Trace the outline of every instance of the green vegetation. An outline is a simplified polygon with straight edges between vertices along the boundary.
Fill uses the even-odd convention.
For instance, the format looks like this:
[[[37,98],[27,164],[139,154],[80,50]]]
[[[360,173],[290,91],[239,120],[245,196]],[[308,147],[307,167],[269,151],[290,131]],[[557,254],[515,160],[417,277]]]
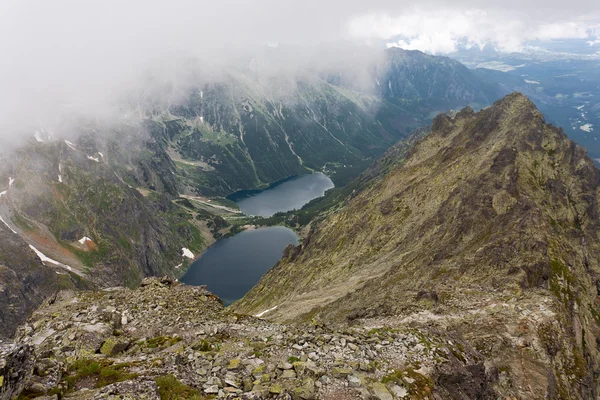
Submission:
[[[17,226],[25,231],[30,232],[35,230],[36,229],[35,225],[30,222],[29,220],[18,213],[14,213],[11,217],[11,219]]]
[[[112,362],[104,359],[100,360],[86,359],[80,359],[71,364],[68,369],[68,374],[65,379],[67,383],[69,391],[73,391],[79,383],[85,380],[93,382],[93,387],[98,388],[111,384],[135,378],[138,374],[126,372],[131,365],[128,363],[112,364]]]
[[[430,396],[434,387],[434,382],[429,378],[417,372],[412,368],[407,368],[402,370],[396,370],[382,378],[381,382],[385,384],[394,383],[406,387],[410,395],[410,399],[425,399],[430,398]]]
[[[202,395],[200,391],[182,383],[173,375],[166,375],[155,378],[158,387],[161,400],[202,400],[207,398]]]
[[[574,278],[568,268],[560,261],[553,258],[550,262],[550,289],[553,294],[567,306],[574,300],[574,295],[572,290],[572,286],[574,282]]]
[[[183,340],[179,337],[159,336],[154,338],[148,339],[145,341],[145,345],[150,348],[166,348],[172,346]]]

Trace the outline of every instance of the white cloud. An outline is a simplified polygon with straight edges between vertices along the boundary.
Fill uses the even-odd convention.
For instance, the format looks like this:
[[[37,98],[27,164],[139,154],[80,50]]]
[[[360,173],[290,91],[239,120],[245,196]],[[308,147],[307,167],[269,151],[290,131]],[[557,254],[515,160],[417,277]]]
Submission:
[[[535,15],[529,15],[528,9],[515,10],[511,9],[463,8],[459,5],[451,8],[437,7],[426,8],[418,6],[407,8],[396,14],[388,12],[375,12],[364,15],[357,15],[349,22],[348,29],[350,36],[358,38],[380,38],[389,40],[388,46],[396,46],[408,49],[416,49],[431,53],[448,53],[456,50],[458,45],[469,47],[490,44],[500,51],[508,52],[521,51],[525,42],[531,40],[582,39],[594,37],[599,30],[600,13],[597,6],[590,10],[584,10],[581,15],[570,13],[550,19],[536,19]],[[398,37],[399,40],[390,40]]]
[[[600,3],[596,0],[507,0],[501,2],[485,0],[454,0],[451,4],[444,0],[200,0],[0,0],[0,118],[0,138],[5,142],[24,121],[39,125],[28,133],[29,138],[40,124],[51,126],[60,108],[83,110],[94,116],[110,113],[119,94],[138,83],[144,71],[150,67],[155,73],[170,77],[181,77],[179,61],[190,56],[202,58],[202,73],[207,74],[208,65],[249,57],[257,47],[278,44],[277,51],[283,52],[293,44],[293,51],[315,44],[336,44],[325,58],[347,65],[339,60],[345,51],[337,43],[341,42],[381,44],[381,39],[406,48],[435,53],[449,53],[458,45],[483,46],[489,43],[504,51],[514,51],[522,48],[524,41],[533,39],[588,38],[591,45],[597,45],[600,35]],[[297,58],[290,57],[287,63],[298,62]],[[368,57],[353,57],[360,61]]]

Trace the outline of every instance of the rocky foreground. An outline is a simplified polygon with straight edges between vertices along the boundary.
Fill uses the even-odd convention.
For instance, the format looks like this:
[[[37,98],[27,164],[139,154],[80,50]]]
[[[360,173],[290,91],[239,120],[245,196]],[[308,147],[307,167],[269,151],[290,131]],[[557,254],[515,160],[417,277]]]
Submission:
[[[212,398],[345,399],[472,398],[487,394],[487,382],[495,380],[502,371],[493,371],[494,379],[486,375],[481,356],[466,344],[445,332],[420,329],[409,323],[393,328],[376,325],[349,327],[338,330],[313,324],[298,328],[272,323],[254,317],[237,315],[226,310],[219,299],[204,288],[187,286],[165,278],[149,278],[136,290],[119,288],[97,292],[62,292],[36,312],[27,324],[19,329],[15,340],[20,344],[2,344],[0,399],[8,399],[20,393],[20,399],[197,399]]]

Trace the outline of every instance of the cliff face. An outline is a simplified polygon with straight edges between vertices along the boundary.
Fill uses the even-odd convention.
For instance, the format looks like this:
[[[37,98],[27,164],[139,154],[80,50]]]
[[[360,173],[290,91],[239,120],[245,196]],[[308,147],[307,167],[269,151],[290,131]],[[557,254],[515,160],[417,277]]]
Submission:
[[[569,141],[561,130],[545,124],[544,119],[531,102],[521,94],[512,94],[477,114],[467,108],[453,117],[439,115],[433,122],[431,133],[413,147],[388,173],[354,196],[341,211],[331,215],[315,229],[298,249],[290,249],[279,264],[269,272],[253,290],[235,306],[236,311],[248,313],[271,309],[264,317],[278,321],[311,320],[361,324],[374,320],[395,326],[409,323],[434,326],[457,333],[485,356],[487,369],[499,371],[501,379],[494,385],[497,394],[528,397],[593,398],[597,394],[598,351],[598,275],[600,271],[598,193],[600,174],[583,150]]]

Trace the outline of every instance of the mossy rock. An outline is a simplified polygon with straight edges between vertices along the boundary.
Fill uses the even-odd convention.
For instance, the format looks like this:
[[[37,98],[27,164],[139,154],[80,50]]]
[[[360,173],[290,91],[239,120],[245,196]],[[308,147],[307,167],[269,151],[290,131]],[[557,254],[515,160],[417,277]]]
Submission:
[[[235,370],[239,369],[241,364],[241,360],[239,359],[232,359],[229,364],[228,369],[231,370]]]
[[[269,389],[269,392],[273,394],[279,394],[283,393],[284,389],[282,385],[278,383],[274,383],[276,384],[271,385]]]
[[[101,354],[109,356],[113,356],[118,354],[126,350],[129,345],[129,342],[113,338],[110,338],[105,341],[100,350]]]
[[[315,385],[314,381],[310,378],[303,379],[302,386],[292,389],[292,398],[295,400],[311,400],[315,399]]]

